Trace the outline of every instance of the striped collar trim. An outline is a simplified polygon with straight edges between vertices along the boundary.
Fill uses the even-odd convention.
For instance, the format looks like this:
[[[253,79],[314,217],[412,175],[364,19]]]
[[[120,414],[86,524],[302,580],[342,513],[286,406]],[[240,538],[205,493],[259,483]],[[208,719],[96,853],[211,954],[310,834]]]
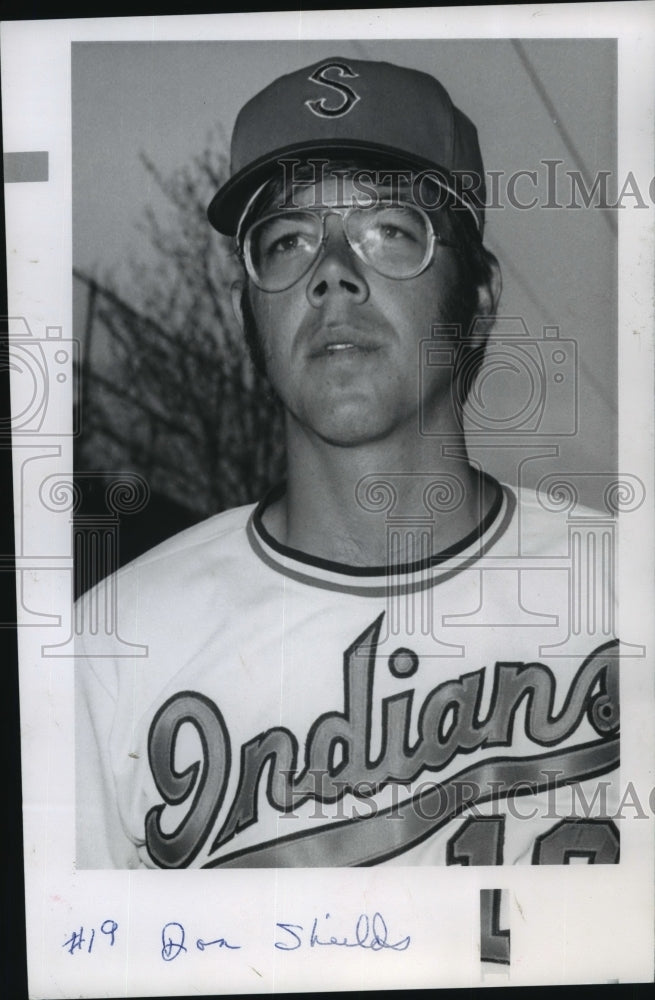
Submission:
[[[514,514],[517,499],[511,490],[493,481],[496,488],[496,496],[489,511],[475,529],[456,544],[435,555],[419,561],[395,566],[360,567],[334,562],[310,555],[277,542],[264,527],[262,516],[267,507],[284,492],[284,484],[280,485],[267,494],[250,516],[246,529],[249,542],[256,555],[272,569],[305,585],[362,596],[378,597],[420,591],[443,582],[469,567],[488,551],[504,534]]]

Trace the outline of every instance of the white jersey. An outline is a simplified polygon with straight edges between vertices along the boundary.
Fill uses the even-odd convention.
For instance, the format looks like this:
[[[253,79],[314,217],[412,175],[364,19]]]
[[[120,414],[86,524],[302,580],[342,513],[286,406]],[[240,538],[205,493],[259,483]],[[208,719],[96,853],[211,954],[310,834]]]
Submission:
[[[609,582],[613,547],[612,522],[593,512],[577,510],[575,522],[558,510],[545,510],[533,492],[498,487],[495,503],[476,531],[439,556],[389,569],[356,568],[312,558],[278,544],[263,527],[261,507],[244,507],[215,516],[167,541],[82,598],[76,610],[81,633],[76,672],[78,859],[79,867],[232,867],[565,863],[576,856],[598,864],[618,861],[618,831],[611,818],[618,776],[618,665]],[[100,595],[114,594],[116,607],[100,615]]]

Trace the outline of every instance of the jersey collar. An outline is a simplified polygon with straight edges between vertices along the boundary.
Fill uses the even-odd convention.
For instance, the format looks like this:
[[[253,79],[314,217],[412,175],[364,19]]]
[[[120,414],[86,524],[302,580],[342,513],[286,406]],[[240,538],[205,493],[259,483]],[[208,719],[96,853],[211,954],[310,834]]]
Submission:
[[[275,571],[304,584],[325,589],[374,597],[420,590],[439,584],[472,565],[503,535],[514,513],[516,502],[514,493],[487,475],[495,495],[488,512],[472,532],[450,547],[419,561],[389,566],[361,567],[335,562],[311,555],[280,543],[269,533],[263,523],[263,515],[269,505],[278,499],[284,493],[285,483],[279,484],[268,493],[252,512],[247,525],[247,534],[250,544],[257,556]]]

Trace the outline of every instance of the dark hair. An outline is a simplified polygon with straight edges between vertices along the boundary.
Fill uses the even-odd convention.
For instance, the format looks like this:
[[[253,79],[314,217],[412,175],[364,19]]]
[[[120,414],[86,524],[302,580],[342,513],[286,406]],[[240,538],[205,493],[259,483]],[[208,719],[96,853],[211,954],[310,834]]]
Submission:
[[[431,181],[428,173],[423,181],[436,193],[439,211],[444,213],[460,265],[457,282],[447,296],[449,323],[457,327],[461,333],[455,361],[454,384],[458,402],[461,406],[470,392],[484,359],[486,334],[494,319],[488,316],[481,324],[475,322],[478,317],[478,289],[490,283],[497,264],[495,257],[485,247],[471,211],[456,199],[455,195]],[[328,175],[350,177],[359,172],[369,174],[384,170],[387,177],[394,169],[403,175],[417,175],[410,165],[391,160],[388,169],[382,163],[359,159],[355,160],[310,161],[294,166],[293,182],[310,185],[316,182],[316,163],[329,164]],[[276,173],[257,193],[247,208],[238,230],[243,234],[256,219],[289,201],[291,190],[289,182],[284,183],[284,175]],[[246,342],[255,368],[261,375],[266,375],[265,353],[256,325],[249,298],[249,287],[247,279],[241,299]],[[237,251],[240,257],[242,245],[237,245]]]

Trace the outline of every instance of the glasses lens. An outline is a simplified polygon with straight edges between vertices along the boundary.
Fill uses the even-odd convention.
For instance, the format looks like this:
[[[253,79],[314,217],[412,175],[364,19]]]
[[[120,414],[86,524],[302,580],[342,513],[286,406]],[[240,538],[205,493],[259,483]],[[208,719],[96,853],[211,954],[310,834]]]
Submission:
[[[431,235],[428,221],[420,211],[410,205],[379,205],[352,211],[347,220],[347,233],[350,243],[365,260],[382,275],[399,278],[408,277],[420,271],[429,252]]]
[[[305,274],[318,254],[322,236],[322,225],[320,217],[314,214],[299,212],[286,212],[264,219],[253,226],[246,237],[245,251],[257,283],[263,288],[270,291],[281,290],[288,287]]]

